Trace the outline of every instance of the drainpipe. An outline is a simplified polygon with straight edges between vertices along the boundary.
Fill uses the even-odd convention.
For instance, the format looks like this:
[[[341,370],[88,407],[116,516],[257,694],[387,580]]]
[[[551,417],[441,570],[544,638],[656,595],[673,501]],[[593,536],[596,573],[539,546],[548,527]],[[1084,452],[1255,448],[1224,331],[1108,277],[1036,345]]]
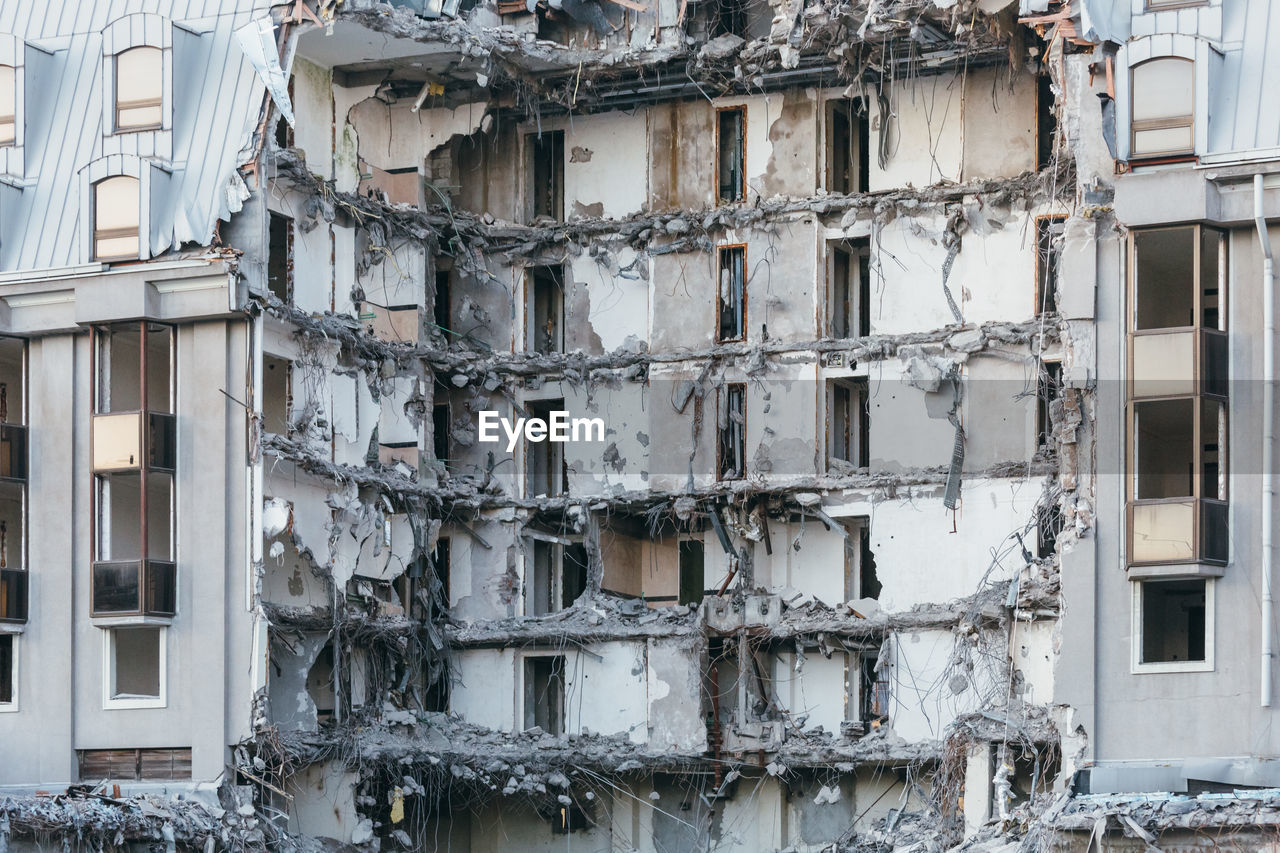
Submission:
[[[1262,604],[1261,617],[1262,625],[1260,699],[1262,707],[1270,707],[1272,703],[1273,633],[1272,555],[1274,479],[1273,475],[1274,413],[1274,367],[1275,301],[1272,252],[1264,214],[1263,197],[1263,175],[1254,175],[1254,220],[1263,254],[1264,336],[1263,456],[1262,529]]]

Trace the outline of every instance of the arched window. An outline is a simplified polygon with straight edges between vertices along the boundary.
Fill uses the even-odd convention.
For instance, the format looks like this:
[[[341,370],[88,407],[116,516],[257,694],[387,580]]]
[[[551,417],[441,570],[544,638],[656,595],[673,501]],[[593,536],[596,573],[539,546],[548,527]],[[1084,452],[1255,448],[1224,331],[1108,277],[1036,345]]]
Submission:
[[[1190,60],[1172,57],[1149,60],[1133,67],[1131,93],[1131,154],[1135,157],[1194,153],[1194,63]]]
[[[10,146],[14,144],[16,139],[16,85],[15,70],[12,66],[0,65],[0,146]]]
[[[135,259],[139,256],[140,244],[139,230],[140,214],[139,179],[127,176],[112,176],[93,184],[93,258],[100,261],[107,260]]]
[[[159,129],[162,125],[163,75],[162,51],[158,48],[143,46],[123,51],[115,56],[115,132],[124,132]]]

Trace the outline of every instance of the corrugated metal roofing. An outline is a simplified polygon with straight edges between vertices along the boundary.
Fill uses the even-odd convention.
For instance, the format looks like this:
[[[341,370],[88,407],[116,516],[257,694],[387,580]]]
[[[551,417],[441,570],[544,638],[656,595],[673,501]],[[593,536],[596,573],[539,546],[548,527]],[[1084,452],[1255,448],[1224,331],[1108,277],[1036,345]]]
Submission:
[[[1210,107],[1210,153],[1239,152],[1280,147],[1280,47],[1280,4],[1267,0],[1236,0],[1223,3],[1222,61],[1219,80],[1215,81],[1215,104]]]
[[[0,0],[0,33],[14,36],[22,91],[19,97],[20,149],[4,152],[0,213],[0,269],[7,271],[75,265],[89,261],[88,181],[124,164],[147,173],[143,220],[153,256],[188,242],[209,244],[216,221],[238,208],[241,190],[235,168],[247,159],[266,88],[243,54],[234,30],[267,13],[272,0],[57,0],[48,4],[24,0]],[[123,134],[109,133],[111,84],[105,57],[138,39],[157,40],[165,41],[169,115],[165,130]]]

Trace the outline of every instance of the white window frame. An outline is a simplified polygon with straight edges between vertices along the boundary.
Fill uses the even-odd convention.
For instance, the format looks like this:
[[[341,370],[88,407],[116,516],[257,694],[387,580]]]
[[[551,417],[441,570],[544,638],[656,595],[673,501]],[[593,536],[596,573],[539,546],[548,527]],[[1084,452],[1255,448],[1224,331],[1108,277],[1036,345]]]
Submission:
[[[103,710],[130,709],[163,708],[167,707],[167,664],[168,626],[156,626],[159,631],[159,697],[118,699],[112,697],[115,635],[115,630],[129,630],[131,627],[119,626],[103,627],[103,669],[102,674]]]
[[[1142,586],[1146,582],[1180,579],[1173,577],[1132,578],[1131,619],[1131,674],[1214,672],[1215,630],[1215,578],[1205,576],[1205,661],[1156,662],[1142,663]]]
[[[21,633],[14,631],[0,632],[0,635],[12,637],[12,701],[5,703],[0,701],[0,713],[15,713],[19,711],[20,693]]]

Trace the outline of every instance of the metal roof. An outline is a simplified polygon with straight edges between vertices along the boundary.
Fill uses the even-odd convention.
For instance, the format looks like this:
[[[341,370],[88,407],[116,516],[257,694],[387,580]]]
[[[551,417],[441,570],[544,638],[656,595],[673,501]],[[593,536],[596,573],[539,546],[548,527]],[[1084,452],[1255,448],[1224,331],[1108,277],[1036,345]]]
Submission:
[[[217,220],[237,210],[246,192],[235,168],[250,158],[253,133],[261,114],[265,85],[243,52],[234,31],[268,14],[269,0],[149,0],[0,0],[0,40],[9,37],[6,62],[19,66],[17,122],[21,125],[17,146],[0,150],[0,271],[69,266],[89,262],[89,182],[124,169],[144,173],[141,220],[151,257],[186,243],[209,244]],[[112,134],[110,55],[135,44],[159,45],[165,52],[165,127],[158,131]]]

